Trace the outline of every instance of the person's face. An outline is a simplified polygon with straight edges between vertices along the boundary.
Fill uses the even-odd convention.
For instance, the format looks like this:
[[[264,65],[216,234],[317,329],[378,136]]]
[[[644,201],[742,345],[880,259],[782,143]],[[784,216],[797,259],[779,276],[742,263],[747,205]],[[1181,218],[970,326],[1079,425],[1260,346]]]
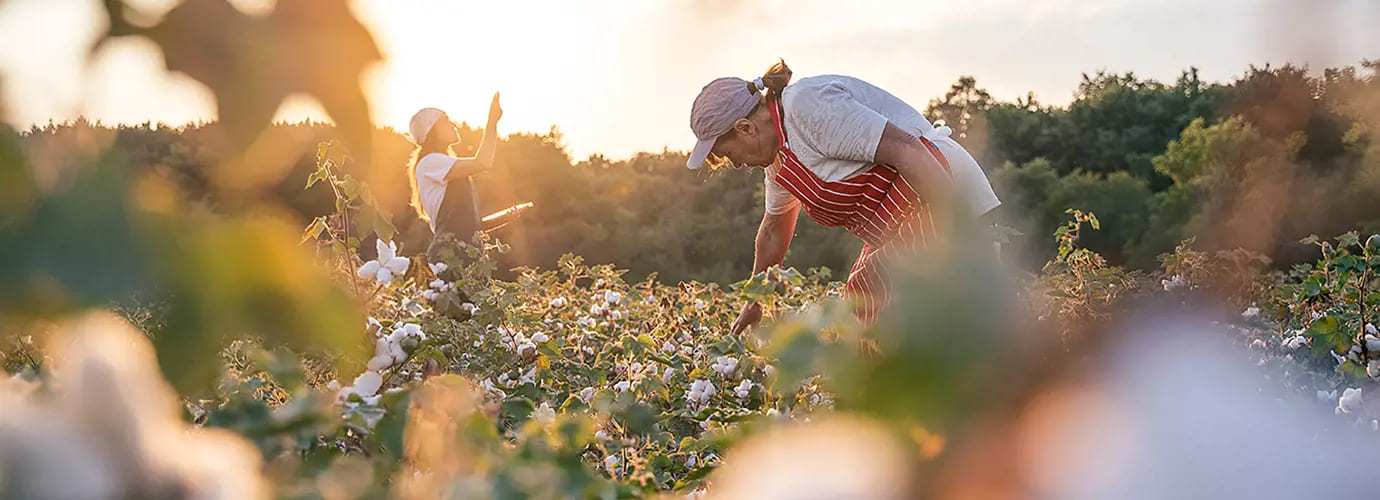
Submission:
[[[448,116],[444,116],[438,120],[434,128],[435,129],[433,133],[438,134],[437,139],[448,145],[452,145],[459,142],[458,130]]]
[[[751,119],[745,118],[737,121],[731,130],[719,137],[711,151],[711,155],[729,160],[735,166],[747,166],[764,167],[773,163],[778,152],[777,138],[773,132],[766,129]]]

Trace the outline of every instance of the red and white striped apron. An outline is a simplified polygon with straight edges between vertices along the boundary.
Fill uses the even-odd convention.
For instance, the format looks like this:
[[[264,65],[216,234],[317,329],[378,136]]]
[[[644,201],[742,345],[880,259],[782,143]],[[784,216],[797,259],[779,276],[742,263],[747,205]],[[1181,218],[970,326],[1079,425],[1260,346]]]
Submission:
[[[797,198],[814,221],[825,227],[842,227],[863,240],[864,246],[849,274],[845,289],[846,293],[858,301],[855,313],[864,325],[871,325],[889,302],[888,282],[882,268],[883,257],[896,254],[896,251],[924,246],[938,236],[930,211],[910,184],[890,165],[874,164],[864,172],[839,181],[824,181],[808,169],[789,148],[783,120],[784,111],[778,99],[770,107],[780,144],[779,158],[781,166],[773,179]],[[920,136],[921,141],[951,176],[950,167],[943,154],[930,140]]]

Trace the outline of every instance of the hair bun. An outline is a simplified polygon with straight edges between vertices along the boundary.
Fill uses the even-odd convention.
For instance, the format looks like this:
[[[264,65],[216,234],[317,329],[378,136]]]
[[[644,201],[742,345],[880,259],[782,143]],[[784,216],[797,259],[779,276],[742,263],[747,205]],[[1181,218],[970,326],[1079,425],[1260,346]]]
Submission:
[[[769,67],[764,75],[759,79],[767,91],[766,98],[770,100],[775,99],[779,99],[784,88],[789,84],[792,74],[792,72],[782,58],[781,60]]]

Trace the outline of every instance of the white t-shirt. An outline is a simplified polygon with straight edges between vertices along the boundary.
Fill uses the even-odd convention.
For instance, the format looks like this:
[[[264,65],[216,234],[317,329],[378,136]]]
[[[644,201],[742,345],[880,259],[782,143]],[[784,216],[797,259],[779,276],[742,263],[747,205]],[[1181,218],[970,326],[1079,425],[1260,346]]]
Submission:
[[[447,182],[446,177],[457,159],[441,153],[432,153],[425,156],[418,161],[415,171],[420,204],[430,220],[431,229],[435,232],[435,225],[442,202],[445,198]]]
[[[859,79],[840,75],[822,75],[802,79],[784,89],[782,95],[788,147],[813,174],[828,182],[838,181],[863,172],[874,164],[877,145],[888,122],[912,134],[927,138],[942,152],[950,166],[958,199],[970,205],[976,215],[985,214],[1000,204],[980,166],[963,147],[951,138],[947,127],[937,129],[915,109],[886,91]],[[790,192],[775,182],[770,169],[765,181],[765,206],[767,214],[781,214],[800,203]]]

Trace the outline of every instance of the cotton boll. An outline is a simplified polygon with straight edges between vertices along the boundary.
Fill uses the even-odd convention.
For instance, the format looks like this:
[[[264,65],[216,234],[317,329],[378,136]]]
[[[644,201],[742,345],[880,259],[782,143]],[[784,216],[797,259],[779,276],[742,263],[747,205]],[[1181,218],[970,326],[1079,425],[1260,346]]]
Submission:
[[[391,366],[393,362],[392,356],[375,356],[368,361],[367,365],[367,369],[371,371],[381,371]]]
[[[365,371],[354,379],[352,385],[356,393],[366,396],[377,393],[383,382],[381,375],[375,371]]]
[[[740,398],[746,398],[748,397],[753,386],[752,382],[746,379],[744,379],[734,390],[735,394]]]
[[[1350,414],[1358,410],[1362,402],[1362,388],[1346,388],[1343,392],[1338,401],[1338,409],[1341,413]]]
[[[723,498],[840,498],[886,500],[909,498],[907,490],[913,468],[905,449],[884,426],[855,417],[838,416],[807,424],[788,425],[757,434],[735,445],[728,453],[725,464],[708,477],[715,496]],[[712,462],[707,456],[703,462]]]
[[[375,278],[378,274],[379,270],[382,266],[376,261],[369,261],[362,265],[357,271],[357,276],[363,279],[370,279]]]
[[[546,402],[542,402],[532,413],[532,418],[544,425],[548,425],[554,422],[555,418],[555,410]]]

